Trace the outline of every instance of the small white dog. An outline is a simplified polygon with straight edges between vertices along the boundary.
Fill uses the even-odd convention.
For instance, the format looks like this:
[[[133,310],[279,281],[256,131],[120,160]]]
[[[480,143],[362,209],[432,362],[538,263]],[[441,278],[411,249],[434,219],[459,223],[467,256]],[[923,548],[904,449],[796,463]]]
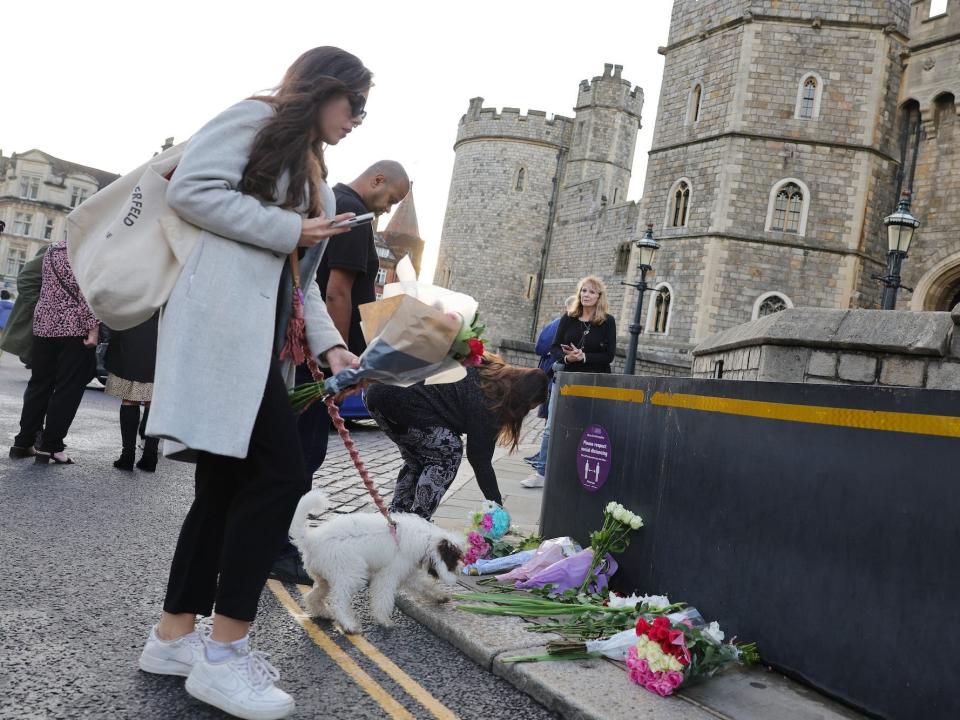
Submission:
[[[314,582],[314,587],[305,597],[306,608],[310,615],[335,620],[346,633],[360,632],[360,625],[353,611],[352,601],[364,585],[369,582],[371,611],[376,623],[390,627],[395,595],[400,586],[410,587],[439,602],[449,600],[449,595],[439,583],[454,585],[457,581],[457,568],[463,557],[463,538],[440,528],[415,514],[397,513],[392,516],[397,522],[397,543],[391,533],[387,521],[378,513],[342,515],[326,521],[319,521],[319,515],[328,508],[328,500],[321,489],[313,489],[300,500],[291,525],[290,536],[302,555],[305,569]]]

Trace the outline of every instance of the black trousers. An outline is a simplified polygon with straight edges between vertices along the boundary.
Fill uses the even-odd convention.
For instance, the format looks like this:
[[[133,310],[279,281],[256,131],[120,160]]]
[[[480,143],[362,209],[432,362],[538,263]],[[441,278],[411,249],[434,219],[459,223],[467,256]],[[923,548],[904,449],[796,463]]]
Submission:
[[[43,432],[38,449],[48,452],[60,452],[64,450],[64,439],[74,419],[87,384],[93,376],[95,360],[95,350],[84,346],[82,337],[34,337],[31,364],[31,377],[25,391],[20,423],[20,431],[14,441],[15,446],[27,448],[35,445],[37,433],[43,428]]]
[[[327,453],[331,422],[325,403],[317,401],[297,417],[297,426],[305,463],[303,490],[304,495],[312,489],[313,477],[322,465]],[[296,385],[312,382],[313,377],[305,364],[296,367],[295,381]],[[287,539],[280,550],[280,557],[290,557],[299,555],[296,547]]]
[[[243,459],[200,453],[195,474],[195,498],[182,527],[172,563],[164,606],[166,612],[210,615],[215,607],[217,613],[237,620],[253,621],[260,595],[277,554],[286,537],[297,504],[303,493],[304,463],[294,414],[276,360],[271,365],[263,397],[253,429],[247,457]]]

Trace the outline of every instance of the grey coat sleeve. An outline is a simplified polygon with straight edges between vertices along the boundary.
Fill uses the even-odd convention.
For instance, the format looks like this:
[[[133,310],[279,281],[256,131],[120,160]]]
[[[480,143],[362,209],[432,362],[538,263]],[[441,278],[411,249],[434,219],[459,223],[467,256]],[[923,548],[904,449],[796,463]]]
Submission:
[[[230,107],[208,123],[191,138],[167,190],[167,204],[185,220],[217,235],[283,254],[291,253],[298,244],[301,231],[301,216],[294,211],[264,204],[256,197],[242,193],[238,189],[257,133],[273,111],[269,104],[254,100],[245,100]]]

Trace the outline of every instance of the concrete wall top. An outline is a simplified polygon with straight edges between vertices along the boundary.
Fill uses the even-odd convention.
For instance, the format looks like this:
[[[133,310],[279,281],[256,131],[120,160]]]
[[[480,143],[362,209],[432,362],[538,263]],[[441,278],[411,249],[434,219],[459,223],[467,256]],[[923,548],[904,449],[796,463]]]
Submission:
[[[785,310],[729,329],[710,336],[694,349],[693,354],[697,356],[737,348],[764,345],[784,345],[855,350],[868,350],[944,357],[949,354],[954,325],[954,319],[949,312],[929,312],[795,308]]]

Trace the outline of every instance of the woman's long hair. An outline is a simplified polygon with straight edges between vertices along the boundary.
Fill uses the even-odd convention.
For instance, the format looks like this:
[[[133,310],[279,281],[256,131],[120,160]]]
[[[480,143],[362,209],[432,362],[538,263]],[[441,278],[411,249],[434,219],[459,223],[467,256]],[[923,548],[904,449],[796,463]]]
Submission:
[[[609,305],[606,285],[601,278],[592,275],[582,278],[578,283],[575,296],[575,303],[572,309],[567,312],[570,317],[580,318],[584,311],[581,301],[581,290],[586,285],[592,285],[598,293],[598,299],[594,310],[594,314],[591,324],[596,325],[601,325],[605,322],[606,318],[609,313]]]
[[[511,451],[516,449],[519,443],[522,423],[529,411],[546,400],[547,396],[548,378],[542,370],[511,367],[495,354],[485,352],[482,364],[477,367],[480,387],[487,401],[487,406],[494,415],[498,433],[498,443],[509,447]]]
[[[322,140],[314,136],[319,124],[320,110],[326,103],[340,96],[364,92],[371,86],[372,74],[356,56],[336,47],[326,46],[311,49],[299,57],[288,69],[282,81],[272,94],[252,98],[275,105],[276,113],[257,134],[242,180],[242,190],[267,202],[277,202],[277,181],[284,172],[289,172],[290,180],[287,195],[279,205],[285,208],[296,208],[304,202],[305,188],[309,188],[309,216],[317,216],[321,210],[319,186],[326,179],[327,171],[323,156]]]

